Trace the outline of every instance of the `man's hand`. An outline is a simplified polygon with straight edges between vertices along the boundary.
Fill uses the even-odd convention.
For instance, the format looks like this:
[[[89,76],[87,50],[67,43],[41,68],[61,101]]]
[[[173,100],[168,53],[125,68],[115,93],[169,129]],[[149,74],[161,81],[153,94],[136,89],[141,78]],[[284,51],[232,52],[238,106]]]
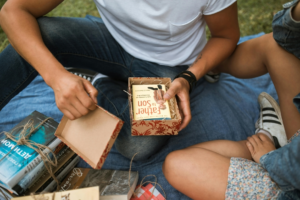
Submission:
[[[261,133],[259,133],[257,134],[247,138],[247,146],[251,154],[251,155],[255,162],[260,163],[260,158],[271,151],[276,150],[276,149],[272,141],[265,135]]]
[[[96,109],[98,91],[96,90],[90,82],[69,72],[65,71],[66,72],[61,73],[51,81],[50,87],[54,90],[56,103],[59,110],[71,120],[73,120],[85,115],[90,111]]]
[[[189,123],[190,122],[192,117],[191,116],[190,104],[189,91],[190,87],[188,82],[183,78],[176,78],[171,84],[170,88],[168,90],[164,96],[165,101],[166,100],[169,100],[176,95],[177,95],[179,110],[180,108],[180,113],[183,120],[180,127],[180,130],[184,129]]]

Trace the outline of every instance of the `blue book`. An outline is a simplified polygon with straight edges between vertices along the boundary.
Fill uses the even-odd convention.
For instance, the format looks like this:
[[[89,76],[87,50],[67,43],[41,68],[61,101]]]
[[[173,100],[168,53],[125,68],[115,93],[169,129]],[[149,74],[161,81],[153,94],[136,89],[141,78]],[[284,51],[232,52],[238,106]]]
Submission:
[[[0,182],[2,186],[10,190],[30,171],[42,161],[41,156],[34,150],[24,145],[18,145],[17,147],[15,142],[7,138],[5,134],[1,134],[0,137]],[[54,119],[49,119],[29,137],[29,140],[48,146],[51,142],[51,146],[55,145],[57,146],[61,141],[54,136],[58,123],[53,120]],[[24,125],[30,120],[33,119],[33,126],[36,127],[44,120],[48,117],[36,111],[35,111],[32,113],[17,125],[16,127]],[[18,137],[18,136],[22,130],[21,128],[15,131],[14,131],[13,135]],[[44,152],[49,152],[49,150],[44,150]]]
[[[18,184],[13,187],[13,191],[20,195],[23,195],[26,190],[34,183],[47,171],[43,161],[32,170],[23,177],[18,183]],[[63,143],[61,143],[54,151],[56,154],[57,162],[60,162],[60,158],[69,150],[69,147],[65,145],[62,147],[61,147]],[[51,156],[50,154],[51,158],[53,158],[52,154]]]

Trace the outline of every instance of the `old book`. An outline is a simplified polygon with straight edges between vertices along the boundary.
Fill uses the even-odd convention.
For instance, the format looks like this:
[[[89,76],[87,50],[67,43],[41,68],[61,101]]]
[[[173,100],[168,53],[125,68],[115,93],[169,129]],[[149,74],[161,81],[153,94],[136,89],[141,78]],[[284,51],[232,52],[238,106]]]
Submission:
[[[56,177],[60,183],[66,176],[67,176],[69,172],[73,170],[76,165],[77,165],[80,160],[80,157],[76,155],[76,157],[72,157],[68,162],[66,166],[65,164],[57,173]],[[42,191],[43,192],[51,192],[56,190],[57,189],[57,185],[56,181],[52,178],[51,178],[43,185],[47,187],[43,188],[45,187],[42,187],[37,191],[38,193]],[[40,189],[45,188],[42,190]]]
[[[14,198],[11,200],[30,200],[37,199],[56,200],[99,200],[99,191],[98,187],[89,187],[91,188],[77,189],[79,190],[66,191],[51,193],[46,194],[34,195],[35,199],[31,196],[21,197]]]
[[[50,174],[46,171],[36,182],[32,183],[28,189],[23,193],[26,195],[28,195],[32,193],[41,192],[52,182]],[[68,166],[72,160],[76,158],[77,155],[69,148],[68,149],[58,160],[58,164],[57,167],[53,168],[54,175],[57,177],[60,173],[62,169]]]
[[[9,139],[3,134],[0,137],[0,175],[1,185],[6,188],[10,190],[30,171],[42,161],[41,157],[35,150],[23,145],[16,146],[15,142]],[[55,138],[54,134],[57,127],[58,123],[51,119],[46,122],[36,131],[28,139],[40,144],[47,145],[52,149],[55,149],[61,142],[59,139]],[[35,111],[27,117],[16,126],[17,127],[27,124],[30,120],[34,127],[38,126],[41,122],[48,117],[36,111]],[[14,129],[13,135],[18,137],[22,129],[22,128]],[[44,152],[49,152],[49,150],[45,148]]]
[[[165,100],[164,99],[163,97],[166,91],[166,88],[164,84],[159,84],[157,85],[151,84],[149,85],[132,85],[132,91],[133,109],[134,119],[137,120],[156,120],[171,119],[171,115],[170,111],[169,102]]]
[[[138,178],[138,172],[130,172],[130,188],[128,183],[129,171],[111,170],[99,170],[79,168],[74,168],[73,171],[68,174],[66,178],[62,182],[60,190],[63,191],[73,189],[89,187],[95,186],[99,186],[100,196],[100,200],[128,200],[130,199],[137,184]]]

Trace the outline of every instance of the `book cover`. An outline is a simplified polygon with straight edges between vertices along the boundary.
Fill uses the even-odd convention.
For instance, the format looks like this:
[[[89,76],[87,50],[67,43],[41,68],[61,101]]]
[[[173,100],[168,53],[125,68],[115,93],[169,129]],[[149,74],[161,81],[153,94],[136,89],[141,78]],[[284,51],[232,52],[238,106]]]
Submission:
[[[165,101],[163,97],[166,91],[166,88],[164,84],[154,85],[155,84],[151,84],[149,85],[132,85],[132,89],[133,109],[134,119],[137,120],[160,120],[167,119],[165,120],[171,119],[170,109],[168,101]]]
[[[128,200],[130,199],[137,184],[138,178],[138,172],[130,172],[130,189],[128,183],[129,171],[111,170],[99,170],[80,168],[74,168],[73,171],[68,174],[61,184],[60,189],[62,191],[80,188],[99,186],[100,194],[100,200]]]
[[[0,134],[0,179],[2,184],[9,188],[11,188],[21,180],[30,170],[32,166],[36,166],[42,160],[36,158],[40,157],[38,153],[34,150],[24,145],[20,145],[15,148],[16,143],[6,137],[5,134]],[[59,124],[52,119],[50,119],[42,125],[38,130],[29,137],[29,140],[33,141],[40,144],[47,145],[55,139],[54,133],[58,125]],[[35,111],[32,113],[17,125],[16,127],[27,124],[29,120],[32,120],[34,128],[37,126],[48,117],[36,111]],[[13,135],[17,136],[23,129],[19,129],[14,131]],[[14,148],[13,151],[9,153],[9,151]],[[31,167],[27,167],[31,164]],[[8,155],[5,157],[6,153]]]

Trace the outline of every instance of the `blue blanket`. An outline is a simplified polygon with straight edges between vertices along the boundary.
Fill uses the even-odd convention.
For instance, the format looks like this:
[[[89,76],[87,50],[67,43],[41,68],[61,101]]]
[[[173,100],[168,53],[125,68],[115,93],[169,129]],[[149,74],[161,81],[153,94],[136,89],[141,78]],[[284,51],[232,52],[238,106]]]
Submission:
[[[132,169],[139,171],[140,176],[140,180],[147,175],[155,175],[159,184],[162,186],[167,195],[167,199],[176,200],[185,200],[189,198],[174,189],[166,180],[162,172],[162,165],[165,158],[171,151],[184,148],[202,142],[219,139],[242,140],[253,134],[255,130],[255,123],[259,115],[259,106],[257,102],[257,98],[260,93],[264,91],[270,94],[276,99],[278,99],[274,86],[268,74],[254,79],[238,79],[226,74],[222,74],[218,83],[211,84],[202,79],[198,81],[197,85],[190,98],[199,98],[202,103],[198,105],[201,108],[199,113],[192,111],[193,119],[194,123],[199,124],[198,127],[193,129],[189,126],[185,129],[177,136],[172,137],[160,151],[145,162],[133,162]],[[42,78],[38,75],[31,83],[28,87],[16,96],[4,107],[0,113],[0,131],[8,131],[33,111],[36,110],[48,116],[50,116],[59,122],[63,114],[57,108],[55,102],[54,94],[51,88],[46,85]],[[116,169],[129,170],[130,160],[123,157],[113,148],[112,149],[103,168],[108,169]],[[248,39],[262,35],[263,33],[257,35],[241,38],[240,43]],[[150,177],[144,180],[155,181],[154,177]],[[162,193],[161,188],[157,189]]]

